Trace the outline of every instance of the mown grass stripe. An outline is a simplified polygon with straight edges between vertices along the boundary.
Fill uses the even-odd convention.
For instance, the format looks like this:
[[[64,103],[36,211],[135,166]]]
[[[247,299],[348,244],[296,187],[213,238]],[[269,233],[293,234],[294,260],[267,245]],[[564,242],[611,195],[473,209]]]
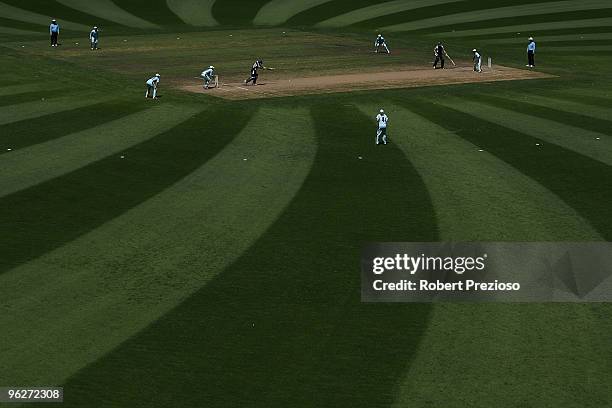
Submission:
[[[10,237],[0,249],[0,273],[40,256],[69,242],[111,220],[150,198],[196,169],[213,156],[241,129],[250,116],[250,110],[245,109],[244,113],[227,110],[223,112],[202,112],[180,123],[180,112],[175,112],[171,124],[176,125],[165,132],[150,136],[149,140],[122,151],[123,159],[117,154],[89,164],[76,170],[0,199],[0,216],[5,225],[12,225]],[[228,120],[228,123],[217,123],[219,138],[202,143],[202,127],[213,113],[221,120]],[[192,108],[201,112],[203,108]]]
[[[134,15],[161,26],[172,27],[177,29],[184,24],[179,17],[170,11],[165,0],[111,0],[123,9]],[[210,0],[202,0],[202,2],[208,1]]]
[[[214,2],[212,11],[213,15],[220,24],[232,26],[241,25],[247,25],[251,24],[259,9],[266,4],[269,0],[222,0]]]
[[[513,130],[540,140],[529,146],[519,145],[519,139],[513,149],[523,148],[540,149],[534,144],[544,142],[556,145],[581,154],[608,165],[612,165],[612,138],[606,135],[535,116],[496,106],[493,102],[484,100],[480,96],[477,101],[460,98],[451,98],[439,103],[445,106],[472,116]]]
[[[580,34],[576,33],[576,34],[543,35],[542,36],[538,35],[537,38],[538,43],[549,43],[569,41],[581,41],[604,40],[612,40],[612,33],[588,33]],[[480,40],[484,43],[491,44],[524,44],[526,41],[526,35],[521,37],[508,38],[486,39]]]
[[[609,205],[612,195],[608,180],[612,177],[612,169],[609,165],[576,152],[554,144],[552,140],[543,146],[536,146],[536,143],[542,143],[544,135],[539,134],[535,137],[515,130],[517,126],[525,125],[515,120],[506,127],[493,122],[502,119],[498,116],[484,115],[484,107],[470,110],[470,114],[460,111],[473,103],[466,100],[459,100],[451,108],[448,102],[433,104],[421,99],[409,102],[409,109],[431,121],[435,122],[494,155],[540,183],[561,198],[591,224],[604,239],[611,239],[612,229],[608,221],[612,215],[612,209]],[[576,150],[586,145],[577,136],[571,147]],[[537,130],[542,133],[551,123],[547,122]],[[600,160],[610,161],[608,156],[600,155]],[[555,137],[560,138],[566,133],[557,133]],[[499,109],[492,106],[486,109]]]
[[[59,3],[76,10],[114,22],[125,26],[143,29],[156,28],[160,28],[157,25],[143,19],[128,12],[121,8],[111,0],[95,0],[95,2],[88,0],[54,0]]]
[[[12,35],[17,36],[28,36],[43,35],[39,32],[29,30],[25,30],[16,28],[0,26],[0,34]]]
[[[612,121],[607,119],[597,118],[578,113],[574,113],[567,110],[543,106],[537,104],[533,104],[528,100],[524,100],[519,103],[510,99],[492,95],[480,95],[476,98],[498,107],[545,119],[554,122],[558,122],[570,126],[573,132],[580,134],[580,129],[587,130],[593,132],[590,136],[601,137],[604,135],[612,136]]]
[[[95,104],[110,98],[93,97],[89,94],[85,94],[75,97],[74,95],[65,97],[51,98],[39,101],[29,102],[0,107],[0,125],[4,125],[20,121],[27,120],[55,113]]]
[[[0,154],[13,154],[15,150],[44,142],[104,124],[143,110],[146,105],[115,101],[96,104],[27,120],[0,126]]]
[[[574,124],[579,127],[588,120],[584,117],[589,117],[601,121],[596,128],[598,130],[612,128],[612,117],[610,108],[612,108],[612,100],[606,107],[589,105],[576,101],[549,96],[540,95],[532,93],[527,94],[511,93],[503,93],[495,96],[511,101],[519,101],[529,104],[528,107],[533,105],[548,109],[552,109],[552,111],[545,111],[549,113],[548,118],[563,116],[559,114],[559,111],[581,116],[571,116],[564,123]]]
[[[53,17],[40,14],[19,8],[13,6],[2,2],[0,2],[0,14],[3,18],[30,23],[44,25],[41,28],[41,32],[48,32],[48,27]],[[86,31],[90,29],[89,27],[85,25],[64,20],[60,21],[61,27],[65,27],[66,29]]]
[[[18,84],[0,87],[0,96],[6,96],[15,95],[34,92],[41,91],[45,91],[50,92],[59,89],[63,88],[67,85],[63,83],[29,83],[25,84]]]
[[[3,169],[3,182],[0,188],[0,197],[23,190],[73,171],[110,155],[117,154],[154,136],[167,131],[202,109],[184,106],[162,105],[129,115],[113,121],[81,131],[0,156],[0,165]]]
[[[212,14],[212,9],[216,0],[166,0],[168,8],[184,22],[190,25],[202,27],[211,27],[219,24]]]
[[[398,100],[397,105],[385,103],[385,109],[390,116],[390,141],[401,148],[422,176],[432,198],[438,221],[440,239],[451,241],[513,241],[602,240],[597,232],[569,206],[544,187],[486,151],[480,152],[477,146],[459,137],[455,133],[408,110]],[[536,321],[539,335],[530,341],[530,345],[557,340],[560,334],[550,335],[546,320],[551,318],[560,323],[573,313],[584,315],[576,332],[588,333],[601,341],[597,350],[603,347],[604,336],[598,331],[600,327],[588,310],[578,311],[574,305],[551,313],[546,306],[530,306],[529,310],[517,311],[516,305],[450,305],[435,304],[427,330],[422,338],[415,356],[397,390],[394,407],[410,406],[412,401],[435,401],[434,406],[445,406],[448,395],[439,392],[440,378],[443,384],[462,382],[459,392],[462,400],[469,401],[477,394],[479,400],[486,400],[488,405],[495,405],[494,397],[477,385],[477,378],[498,378],[499,366],[489,364],[502,351],[507,360],[523,362],[507,368],[510,378],[531,378],[535,381],[542,376],[541,361],[532,358],[532,353],[544,346],[525,351],[520,340],[533,335],[524,332]],[[553,354],[576,353],[586,359],[598,352],[591,347],[574,348],[574,344],[558,343]],[[516,389],[517,383],[501,377],[496,387],[509,393]],[[484,326],[495,329],[476,339],[471,334]],[[447,337],[453,332],[453,348],[438,340]],[[439,365],[440,358],[447,362],[442,371],[430,369]],[[376,105],[365,105],[365,110],[372,112]],[[541,392],[529,401],[539,401]],[[553,361],[566,361],[558,356]],[[591,364],[594,370],[600,364]],[[606,372],[601,366],[597,372]]]
[[[542,14],[549,14],[552,9],[556,13],[586,10],[594,10],[612,8],[612,4],[607,0],[584,0],[577,2],[573,0],[563,0],[565,1],[537,3],[476,10],[429,18],[384,27],[382,30],[387,31],[410,31],[434,27],[445,26],[455,24],[470,23],[508,17],[524,16]]]
[[[50,96],[55,97],[60,97],[66,95],[68,95],[75,90],[65,87],[60,89],[56,89],[52,91],[44,90],[34,90],[30,92],[18,93],[20,94],[7,95],[1,98],[0,99],[0,108],[5,106],[16,105],[24,103],[43,101],[49,98]]]
[[[253,20],[253,24],[258,25],[279,25],[285,23],[292,17],[311,8],[330,2],[331,0],[301,0],[288,2],[284,0],[271,0],[262,6]]]
[[[154,321],[201,287],[233,262],[273,224],[299,190],[311,167],[316,151],[313,127],[306,108],[261,108],[235,138],[225,132],[230,129],[206,128],[200,136],[196,131],[192,137],[197,150],[210,150],[209,156],[227,143],[225,147],[207,162],[153,197],[80,238],[42,257],[0,276],[0,296],[13,313],[0,315],[0,328],[11,328],[11,347],[0,349],[0,376],[25,383],[60,383],[88,364],[98,359]],[[167,165],[174,167],[171,153],[164,153],[160,171]],[[103,337],[99,335],[99,327],[107,328]]]
[[[527,25],[523,24],[519,25],[501,26],[492,27],[479,29],[461,30],[446,32],[431,34],[425,34],[430,37],[443,38],[465,37],[472,36],[484,36],[493,34],[510,33],[525,33],[529,35],[537,35],[538,32],[549,30],[585,28],[590,27],[607,27],[612,25],[612,18],[606,17],[604,18],[582,19],[547,22],[534,23]]]
[[[396,147],[375,146],[371,134],[364,133],[364,129],[372,129],[372,120],[351,107],[324,103],[312,108],[319,146],[312,170],[291,205],[266,234],[233,265],[175,309],[103,358],[80,372],[63,386],[72,391],[69,406],[78,406],[89,400],[98,398],[109,387],[116,391],[105,399],[109,405],[147,406],[170,404],[172,397],[167,391],[173,389],[190,389],[198,384],[207,384],[207,392],[199,395],[185,394],[180,401],[186,406],[343,406],[360,407],[389,406],[397,384],[427,324],[429,305],[361,304],[360,299],[358,265],[362,243],[371,240],[433,240],[437,238],[435,221],[426,190],[417,174]],[[133,392],[136,387],[143,392],[138,398]],[[160,392],[154,396],[149,391],[159,387]],[[174,372],[172,376],[163,375],[170,369]]]
[[[454,133],[402,107],[400,104],[385,104],[385,109],[390,117],[390,141],[399,147],[420,174],[431,196],[438,223],[441,239],[463,241],[520,241],[528,237],[533,241],[579,240],[598,240],[602,238],[573,209],[545,188],[488,152],[481,152],[478,147],[459,137]],[[362,112],[376,112],[377,105],[363,104]]]
[[[591,54],[593,52],[602,51],[612,51],[612,45],[588,45],[566,46],[560,46],[554,45],[556,46],[547,46],[546,50],[551,53],[558,52],[571,52],[580,53],[582,52]]]
[[[451,406],[462,406],[464,401],[479,407],[542,407],[559,405],[580,407],[605,405],[610,392],[593,381],[577,379],[575,373],[583,370],[606,379],[611,373],[607,358],[600,357],[609,356],[610,326],[601,316],[609,315],[609,305],[561,304],[481,304],[435,304],[430,323],[414,361],[402,384],[398,387],[397,396],[393,408],[412,406],[414,401],[427,401],[427,405],[416,406],[448,407],[449,398],[460,402]],[[534,389],[526,385],[536,383],[545,377],[549,379],[544,389]],[[487,378],[488,388],[478,384],[483,378]],[[576,323],[569,326],[568,320]],[[445,340],[452,339],[452,344]]]
[[[371,19],[393,14],[427,7],[438,6],[450,3],[461,2],[465,0],[414,0],[410,2],[403,0],[395,0],[354,10],[347,13],[324,20],[315,25],[319,27],[343,27],[359,23]]]
[[[565,88],[554,91],[564,94],[573,95],[579,96],[585,100],[591,99],[594,103],[600,103],[604,105],[609,104],[612,99],[612,89],[605,87],[598,87],[587,86],[580,88]]]
[[[90,28],[95,24],[105,27],[115,26],[115,23],[77,10],[66,6],[55,0],[29,0],[25,2],[18,0],[2,0],[2,2],[18,8],[22,8],[34,13],[49,16],[57,19],[62,29],[75,30],[74,28],[64,27],[61,21],[68,20],[82,24]],[[45,23],[45,27],[40,27],[41,21],[38,25],[41,34],[48,34],[48,30],[44,30],[48,27],[49,22]],[[11,24],[4,24],[12,27],[19,28],[17,21],[13,20]],[[83,33],[80,29],[81,34],[87,34],[87,32]]]

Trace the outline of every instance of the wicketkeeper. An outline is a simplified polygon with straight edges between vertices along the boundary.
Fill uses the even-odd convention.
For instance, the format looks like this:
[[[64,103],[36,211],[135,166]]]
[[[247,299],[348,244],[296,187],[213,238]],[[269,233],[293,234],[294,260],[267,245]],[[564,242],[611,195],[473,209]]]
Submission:
[[[60,30],[60,26],[59,25],[55,19],[53,19],[49,27],[50,38],[50,42],[52,47],[57,47],[58,45],[58,38]]]
[[[148,98],[150,93],[152,95],[152,99],[156,99],[156,93],[158,85],[160,81],[160,74],[156,74],[146,82],[147,90],[144,98]]]
[[[99,35],[97,26],[94,26],[89,35],[91,50],[97,50],[98,48],[98,39]]]
[[[382,144],[387,145],[387,128],[388,118],[383,109],[381,109],[379,113],[376,117],[376,119],[378,126],[376,137],[376,145]]]
[[[387,54],[391,53],[390,52],[390,51],[382,34],[378,34],[378,35],[375,41],[375,53],[378,53],[381,47],[385,49]]]
[[[481,68],[482,58],[480,54],[477,50],[478,49],[474,49],[472,50],[473,54],[474,70],[476,72],[482,73],[482,70]]]
[[[268,69],[263,64],[263,60],[259,59],[252,65],[251,73],[249,78],[245,80],[244,84],[247,85],[252,81],[253,85],[257,85],[258,74],[258,70],[260,69],[264,69],[264,70]]]
[[[204,89],[208,89],[211,82],[213,81],[214,77],[214,66],[211,65],[201,73],[201,76],[204,82],[205,83],[203,85]]]

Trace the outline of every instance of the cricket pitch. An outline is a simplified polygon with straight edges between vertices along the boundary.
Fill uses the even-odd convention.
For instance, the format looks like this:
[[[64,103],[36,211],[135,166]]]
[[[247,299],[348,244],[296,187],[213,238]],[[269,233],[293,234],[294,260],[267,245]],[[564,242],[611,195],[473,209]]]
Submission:
[[[359,91],[447,85],[469,83],[505,81],[550,78],[554,76],[534,71],[507,67],[497,65],[491,69],[485,68],[482,73],[475,73],[471,67],[459,67],[437,70],[412,67],[406,70],[374,73],[359,73],[275,80],[273,74],[266,74],[257,86],[234,82],[226,83],[217,88],[204,90],[201,84],[185,84],[179,87],[186,91],[197,93],[203,93],[230,100],[257,99],[303,95]]]

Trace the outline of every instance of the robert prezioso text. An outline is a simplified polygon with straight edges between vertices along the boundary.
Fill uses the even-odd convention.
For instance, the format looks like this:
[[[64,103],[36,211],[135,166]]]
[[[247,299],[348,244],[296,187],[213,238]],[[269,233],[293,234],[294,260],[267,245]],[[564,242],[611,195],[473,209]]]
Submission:
[[[500,282],[496,280],[489,282],[479,282],[469,279],[457,282],[444,282],[439,280],[431,281],[424,279],[418,281],[404,280],[406,279],[393,282],[386,282],[382,280],[377,280],[373,281],[373,288],[377,291],[436,291],[459,292],[497,291],[519,291],[521,286],[519,282]]]

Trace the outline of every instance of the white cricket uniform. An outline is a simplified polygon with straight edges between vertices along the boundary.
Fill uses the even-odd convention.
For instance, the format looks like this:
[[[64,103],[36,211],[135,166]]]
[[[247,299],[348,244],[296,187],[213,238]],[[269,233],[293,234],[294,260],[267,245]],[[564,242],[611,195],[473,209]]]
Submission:
[[[147,92],[146,90],[145,98],[149,96],[149,92],[152,91],[152,97],[156,99],[156,94],[157,86],[160,81],[160,78],[156,76],[153,77],[146,81],[147,88]]]
[[[201,76],[203,78],[204,82],[204,87],[207,88],[208,88],[209,83],[211,82],[214,76],[214,70],[211,68],[205,69],[207,70],[202,71]]]
[[[388,116],[383,113],[376,116],[376,120],[378,124],[378,128],[376,136],[376,143],[377,145],[381,143],[382,142],[383,144],[387,144],[387,130]]]

